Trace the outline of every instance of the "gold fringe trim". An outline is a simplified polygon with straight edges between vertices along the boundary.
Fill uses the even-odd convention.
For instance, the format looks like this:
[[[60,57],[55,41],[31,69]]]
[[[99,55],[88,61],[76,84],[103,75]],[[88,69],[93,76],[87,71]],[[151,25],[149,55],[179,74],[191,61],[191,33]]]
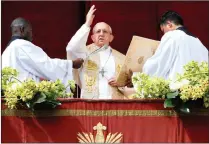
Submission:
[[[2,117],[3,116],[9,116],[28,117],[43,117],[62,116],[146,116],[148,117],[153,116],[157,117],[158,116],[177,116],[178,114],[173,110],[71,110],[65,109],[47,110],[41,110],[33,112],[28,110],[19,110],[3,109],[5,110],[1,110]],[[195,112],[189,115],[204,116],[209,116],[209,114],[208,110],[204,111],[201,111]]]

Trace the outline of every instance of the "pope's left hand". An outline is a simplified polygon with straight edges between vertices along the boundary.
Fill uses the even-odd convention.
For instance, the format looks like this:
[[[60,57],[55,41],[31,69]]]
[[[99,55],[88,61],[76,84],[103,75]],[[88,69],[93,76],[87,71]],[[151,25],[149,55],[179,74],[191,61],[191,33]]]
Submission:
[[[119,87],[119,84],[117,82],[115,77],[113,77],[109,79],[108,82],[109,85],[115,87]]]

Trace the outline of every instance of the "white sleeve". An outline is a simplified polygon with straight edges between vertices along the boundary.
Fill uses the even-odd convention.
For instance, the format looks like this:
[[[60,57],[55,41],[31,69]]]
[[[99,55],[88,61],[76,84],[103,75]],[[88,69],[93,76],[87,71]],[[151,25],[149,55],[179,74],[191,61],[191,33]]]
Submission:
[[[87,53],[86,45],[88,37],[90,31],[90,27],[89,27],[85,24],[84,23],[81,27],[71,39],[66,48],[66,51],[74,58],[85,58]]]
[[[31,43],[27,43],[18,48],[18,59],[22,67],[29,72],[38,77],[43,78],[49,80],[54,80],[52,81],[59,79],[62,81],[66,81],[66,79],[71,80],[73,79],[72,70],[72,62],[71,60],[51,59],[40,47],[36,46]]]
[[[143,67],[143,72],[147,74],[152,76],[156,76],[160,77],[167,78],[169,72],[175,60],[178,53],[178,46],[176,42],[171,36],[170,34],[166,35],[166,33],[162,38],[160,43],[157,49],[155,54],[150,58],[146,61]]]

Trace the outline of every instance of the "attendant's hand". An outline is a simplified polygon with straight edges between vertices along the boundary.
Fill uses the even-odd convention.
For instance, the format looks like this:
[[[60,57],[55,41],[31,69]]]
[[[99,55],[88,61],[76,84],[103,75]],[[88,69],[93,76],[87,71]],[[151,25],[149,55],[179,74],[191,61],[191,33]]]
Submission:
[[[122,92],[124,96],[129,97],[127,98],[131,98],[129,96],[136,93],[134,89],[135,88],[130,88],[126,86],[127,87],[119,87],[120,92]]]
[[[78,58],[78,59],[73,60],[73,68],[76,69],[80,68],[82,65],[84,61],[82,58]]]
[[[86,21],[85,23],[89,28],[93,22],[94,17],[95,17],[94,13],[96,10],[94,5],[92,6],[91,7],[86,16]]]

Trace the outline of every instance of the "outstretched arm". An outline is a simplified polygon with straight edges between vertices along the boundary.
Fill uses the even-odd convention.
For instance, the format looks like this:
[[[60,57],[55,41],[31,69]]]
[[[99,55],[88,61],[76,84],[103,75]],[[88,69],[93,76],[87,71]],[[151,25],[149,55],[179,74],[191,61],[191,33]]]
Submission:
[[[68,44],[66,48],[66,51],[73,57],[71,58],[76,58],[80,57],[85,58],[86,56],[87,49],[86,48],[86,44],[90,31],[90,27],[92,23],[95,16],[94,13],[96,10],[94,4],[90,9],[86,16],[86,20],[85,25],[84,23],[81,27],[72,38]]]
[[[38,77],[43,78],[49,80],[54,80],[59,79],[63,81],[66,78],[73,80],[72,72],[72,68],[73,66],[76,68],[80,67],[83,61],[82,59],[73,61],[69,60],[53,59],[50,58],[42,49],[37,46],[33,45],[32,43],[28,42],[29,43],[25,43],[20,47],[19,48],[18,59],[23,68],[25,69],[34,75],[35,75]]]

